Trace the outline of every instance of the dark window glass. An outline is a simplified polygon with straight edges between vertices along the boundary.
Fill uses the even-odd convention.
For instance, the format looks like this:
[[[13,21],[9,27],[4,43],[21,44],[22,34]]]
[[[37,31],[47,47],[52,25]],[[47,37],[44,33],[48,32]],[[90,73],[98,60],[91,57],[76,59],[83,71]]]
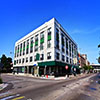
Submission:
[[[33,59],[33,58],[31,55],[30,60],[31,63]]]
[[[43,44],[40,44],[40,50],[43,50],[44,46],[43,48]]]
[[[69,60],[68,62],[68,57],[66,57],[66,61],[68,64]]]
[[[60,54],[58,53],[56,53],[56,59],[59,60],[60,56]]]
[[[18,44],[17,56],[18,58],[19,54],[19,46]]]
[[[41,54],[40,56],[40,60],[44,60],[44,54]]]
[[[24,63],[24,57],[22,60],[22,63]]]
[[[48,52],[47,55],[47,59],[51,59],[51,52]]]
[[[35,52],[38,51],[38,46],[35,46],[34,49]]]
[[[22,53],[22,42],[20,45],[20,57]]]
[[[19,65],[21,63],[21,59],[19,59]]]
[[[30,53],[34,52],[33,51],[33,36],[30,41]]]
[[[25,55],[25,41],[23,44],[23,55]]]
[[[50,48],[51,46],[51,41],[47,41],[47,48]]]
[[[65,57],[66,56],[62,55],[62,61],[65,61]]]
[[[29,38],[27,41],[26,53],[27,55],[29,52]]]
[[[28,61],[28,56],[26,59],[26,64]]]

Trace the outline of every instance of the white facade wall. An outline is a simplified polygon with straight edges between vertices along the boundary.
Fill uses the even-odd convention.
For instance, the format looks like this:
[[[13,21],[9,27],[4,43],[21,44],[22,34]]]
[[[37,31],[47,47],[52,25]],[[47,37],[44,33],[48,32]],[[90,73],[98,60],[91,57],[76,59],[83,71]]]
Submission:
[[[15,64],[14,67],[19,66],[19,67],[22,66],[33,66],[34,64],[39,65],[36,63],[40,62],[51,61],[60,61],[66,63],[66,58],[68,57],[68,61],[67,63],[69,64],[73,64],[73,58],[77,58],[77,45],[71,38],[68,34],[56,20],[55,18],[52,19],[49,21],[45,23],[38,28],[33,31],[27,35],[23,37],[23,38],[19,40],[15,43],[15,47],[18,47],[19,44],[19,47],[22,42],[22,55],[14,58],[14,61],[16,61],[16,63],[18,59],[18,63]],[[51,47],[49,48],[47,48],[47,39],[48,35],[47,37],[48,32],[47,32],[50,27],[51,29],[51,38],[50,43],[51,41]],[[44,41],[43,46],[44,44],[44,49],[42,50],[40,50],[40,33],[43,32],[44,32]],[[59,48],[60,48],[59,50],[57,49],[56,48],[56,27],[59,31]],[[34,58],[37,53],[42,54],[44,54],[44,60],[34,61],[35,58]],[[35,36],[38,35],[38,51],[36,52],[34,52],[35,43]],[[72,53],[72,43],[73,45],[75,48],[74,47],[74,52],[76,52],[76,54],[73,53],[74,56],[72,58],[72,54],[70,57],[69,46],[69,40],[71,43],[71,55]],[[62,52],[62,45],[61,34],[65,35],[64,36],[64,41],[65,47],[64,45],[65,52]],[[33,36],[33,51],[31,54],[30,51],[30,40]],[[27,55],[26,52],[27,41],[29,38],[29,52]],[[68,40],[68,55],[66,53],[66,37]],[[47,58],[47,53],[50,52],[51,52],[51,58],[49,61]],[[25,42],[25,55],[23,55],[23,42]],[[59,60],[56,59],[56,53],[57,51],[60,55]],[[65,57],[65,61],[62,61],[62,55],[66,56]],[[30,60],[31,55],[33,57],[33,61],[31,63]],[[23,57],[25,61],[24,62],[23,64],[22,61]],[[26,64],[26,58],[28,58],[28,62]],[[21,59],[21,63],[19,63],[19,59]],[[63,30],[64,33],[63,34],[61,30]],[[71,63],[70,61],[71,59]]]

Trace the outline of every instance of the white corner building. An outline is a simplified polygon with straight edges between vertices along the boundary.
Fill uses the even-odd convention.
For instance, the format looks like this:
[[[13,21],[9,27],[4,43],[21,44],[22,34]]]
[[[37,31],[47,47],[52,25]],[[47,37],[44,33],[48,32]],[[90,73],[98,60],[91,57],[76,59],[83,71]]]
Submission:
[[[25,36],[19,40],[15,43],[15,49],[14,64],[13,68],[16,73],[29,74],[31,74],[35,76],[48,75],[56,74],[61,75],[65,75],[71,70],[71,66],[77,66],[78,62],[77,49],[77,45],[74,41],[69,35],[58,22],[55,18],[52,18],[50,21],[46,22],[42,25]],[[69,68],[69,70],[66,70],[65,66],[67,65]]]

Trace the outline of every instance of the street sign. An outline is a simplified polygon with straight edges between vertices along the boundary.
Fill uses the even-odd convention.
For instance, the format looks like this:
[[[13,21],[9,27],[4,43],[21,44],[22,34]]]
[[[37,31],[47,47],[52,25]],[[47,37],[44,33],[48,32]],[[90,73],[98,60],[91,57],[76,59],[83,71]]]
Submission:
[[[68,67],[68,66],[66,65],[65,67],[67,71]]]

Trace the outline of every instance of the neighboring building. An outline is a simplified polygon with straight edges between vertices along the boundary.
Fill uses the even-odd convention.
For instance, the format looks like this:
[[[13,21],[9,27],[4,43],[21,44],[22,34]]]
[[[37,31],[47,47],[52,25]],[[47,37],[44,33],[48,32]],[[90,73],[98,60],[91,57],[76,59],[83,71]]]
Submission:
[[[66,74],[66,71],[65,66],[68,65],[69,67],[73,65],[77,65],[77,45],[73,40],[63,28],[58,22],[55,18],[52,18],[51,20],[45,23],[38,28],[33,31],[19,40],[15,43],[15,49],[14,66],[14,71],[16,71],[18,73],[27,73],[32,74],[36,76],[41,75],[55,73],[59,73],[60,75],[65,74]]]
[[[90,65],[90,63],[87,59],[87,55],[86,54],[82,54],[78,53],[79,61],[79,65],[81,69],[84,65],[88,65],[86,66]]]

